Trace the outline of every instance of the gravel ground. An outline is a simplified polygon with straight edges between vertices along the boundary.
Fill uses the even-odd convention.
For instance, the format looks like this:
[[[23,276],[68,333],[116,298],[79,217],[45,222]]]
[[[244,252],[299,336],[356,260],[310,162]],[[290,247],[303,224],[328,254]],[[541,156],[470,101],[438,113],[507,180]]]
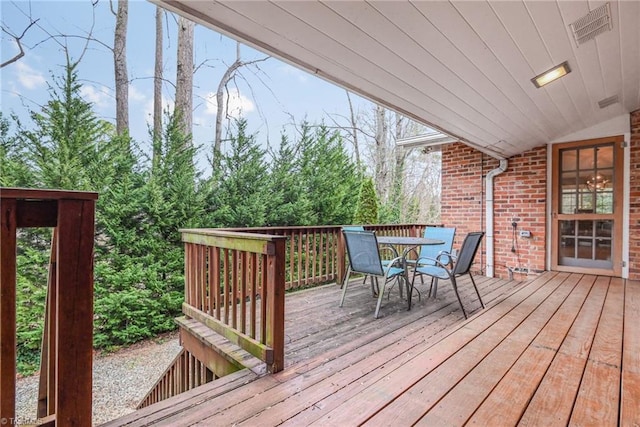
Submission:
[[[177,334],[173,334],[134,345],[116,352],[94,356],[93,377],[93,425],[98,425],[134,411],[137,404],[146,394],[178,353],[181,348],[178,343]],[[36,414],[39,375],[19,379],[17,383],[17,404],[16,411],[18,419],[33,420]]]

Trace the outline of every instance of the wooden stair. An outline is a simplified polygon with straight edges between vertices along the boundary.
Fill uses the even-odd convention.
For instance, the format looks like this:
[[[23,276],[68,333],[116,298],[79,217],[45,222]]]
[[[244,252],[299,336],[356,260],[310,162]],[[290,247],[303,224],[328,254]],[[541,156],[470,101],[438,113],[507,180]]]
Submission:
[[[138,404],[137,409],[141,409],[153,404],[185,392],[218,379],[243,370],[250,372],[252,377],[258,377],[266,374],[266,364],[262,361],[228,340],[198,320],[183,316],[175,320],[180,329],[180,342],[183,348],[147,394]]]
[[[262,375],[266,373],[266,367],[265,363],[214,331],[206,325],[197,320],[185,317],[175,319],[180,328],[180,338],[181,344],[185,349],[193,354],[207,366],[217,377],[221,377],[242,369],[248,368],[258,375]]]

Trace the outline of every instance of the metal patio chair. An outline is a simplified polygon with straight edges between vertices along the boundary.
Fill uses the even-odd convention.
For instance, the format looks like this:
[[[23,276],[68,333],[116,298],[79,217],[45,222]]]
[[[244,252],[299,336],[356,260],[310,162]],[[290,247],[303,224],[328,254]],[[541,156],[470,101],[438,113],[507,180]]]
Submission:
[[[343,226],[342,229],[343,233],[345,231],[365,231],[364,226]],[[348,268],[345,272],[344,276],[343,276],[340,288],[342,289],[344,285],[346,279],[349,272]],[[366,283],[367,276],[365,274],[364,278],[363,283]],[[373,289],[373,281],[372,279],[372,291]]]
[[[420,247],[419,253],[416,259],[423,259],[422,266],[429,265],[436,266],[435,262],[429,259],[438,259],[443,264],[450,267],[452,263],[452,259],[450,254],[456,255],[452,250],[456,229],[455,227],[432,227],[425,227],[424,237],[443,241],[443,245],[424,245]],[[431,276],[429,295],[435,297],[437,292],[438,278]],[[416,261],[408,259],[407,264],[415,266]],[[422,284],[423,275],[419,272]],[[420,292],[417,290],[420,298]]]
[[[468,317],[461,300],[459,293],[457,282],[457,278],[468,273],[476,293],[483,309],[485,307],[470,270],[471,266],[481,242],[484,232],[471,232],[466,235],[459,252],[457,256],[452,254],[441,254],[436,258],[426,257],[417,259],[412,280],[412,288],[416,275],[421,274],[431,276],[438,279],[449,279],[453,286],[455,293],[465,317]],[[448,268],[447,264],[444,263],[445,257],[451,257],[454,263],[452,268]]]
[[[376,237],[374,231],[357,231],[343,230],[343,234],[345,239],[349,261],[349,265],[343,285],[342,297],[340,303],[341,308],[343,305],[349,283],[349,277],[352,272],[361,273],[371,277],[372,283],[375,279],[378,288],[377,295],[377,306],[373,317],[377,319],[387,283],[393,280],[401,280],[404,275],[404,270],[402,267],[402,257],[398,257],[390,261],[388,266],[383,266]],[[402,297],[402,285],[400,282],[399,288],[401,299]],[[380,287],[378,279],[383,278],[382,286]],[[373,291],[375,296],[375,288]]]

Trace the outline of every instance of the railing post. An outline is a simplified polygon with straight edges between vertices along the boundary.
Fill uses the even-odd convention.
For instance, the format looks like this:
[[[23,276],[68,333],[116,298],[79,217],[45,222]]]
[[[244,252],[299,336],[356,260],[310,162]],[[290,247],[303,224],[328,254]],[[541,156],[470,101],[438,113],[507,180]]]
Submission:
[[[15,388],[16,376],[16,249],[16,230],[17,226],[16,211],[17,205],[15,199],[5,199],[0,206],[0,330],[0,419],[5,420],[15,418],[15,402],[16,392]]]
[[[276,239],[269,244],[274,247],[273,254],[268,254],[267,277],[267,316],[266,320],[267,326],[266,330],[267,334],[266,344],[273,349],[273,362],[267,365],[268,372],[273,373],[283,370],[284,366],[284,335],[285,313],[285,251],[286,239]]]
[[[55,382],[56,356],[57,352],[56,339],[56,324],[58,317],[56,312],[57,282],[57,265],[58,228],[53,228],[48,278],[47,293],[45,305],[45,319],[41,349],[40,372],[38,400],[38,418],[43,418],[55,413],[55,399],[56,393]]]
[[[57,298],[56,297],[58,321],[56,327],[56,343],[58,351],[56,373],[57,392],[55,397],[56,423],[65,426],[92,426],[92,356],[93,316],[93,253],[95,200],[68,200],[62,199],[58,203]]]

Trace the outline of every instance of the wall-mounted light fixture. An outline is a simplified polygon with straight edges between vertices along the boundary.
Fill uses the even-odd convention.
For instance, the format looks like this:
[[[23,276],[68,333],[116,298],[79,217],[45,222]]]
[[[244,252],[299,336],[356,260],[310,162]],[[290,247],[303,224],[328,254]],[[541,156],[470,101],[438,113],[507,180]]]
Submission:
[[[538,88],[539,88],[557,79],[566,75],[571,72],[571,70],[567,61],[562,63],[539,75],[531,79],[532,83]]]

